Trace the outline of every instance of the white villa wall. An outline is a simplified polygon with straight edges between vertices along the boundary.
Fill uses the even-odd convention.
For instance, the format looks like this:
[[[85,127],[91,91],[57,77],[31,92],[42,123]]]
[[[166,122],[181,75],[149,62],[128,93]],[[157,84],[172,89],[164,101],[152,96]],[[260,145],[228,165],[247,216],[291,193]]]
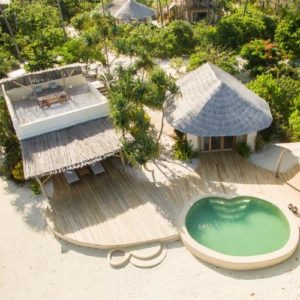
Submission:
[[[199,145],[198,141],[198,137],[193,135],[187,134],[187,140],[190,141],[193,148],[193,150],[198,150]]]
[[[99,118],[104,117],[108,115],[108,103],[106,102],[97,104],[62,114],[56,116],[52,116],[44,119],[35,121],[21,125],[22,126],[18,125],[17,128],[15,126],[17,136],[20,140],[29,138],[50,132],[69,127],[92,120]]]
[[[241,141],[246,141],[247,143],[250,147],[251,151],[255,151],[255,142],[257,133],[256,132],[246,135],[242,135],[236,136],[236,143],[243,142]],[[188,134],[187,133],[187,138],[189,142],[190,140],[193,147],[193,150],[197,150],[204,151],[204,139],[203,137],[199,137]]]
[[[255,151],[255,143],[257,132],[253,132],[255,133],[251,133],[247,135],[247,143],[249,146],[252,152]]]

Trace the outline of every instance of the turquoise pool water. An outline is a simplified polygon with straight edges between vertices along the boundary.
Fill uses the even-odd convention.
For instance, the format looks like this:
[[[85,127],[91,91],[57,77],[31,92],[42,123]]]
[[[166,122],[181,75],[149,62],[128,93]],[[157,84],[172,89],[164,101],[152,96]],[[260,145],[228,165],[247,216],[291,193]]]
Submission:
[[[242,196],[229,200],[218,197],[208,197],[200,200],[191,207],[186,217],[186,227],[192,238],[204,246],[227,255],[240,256],[251,256],[269,253],[282,248],[288,241],[290,234],[290,229],[288,221],[280,209],[268,202],[257,198]]]

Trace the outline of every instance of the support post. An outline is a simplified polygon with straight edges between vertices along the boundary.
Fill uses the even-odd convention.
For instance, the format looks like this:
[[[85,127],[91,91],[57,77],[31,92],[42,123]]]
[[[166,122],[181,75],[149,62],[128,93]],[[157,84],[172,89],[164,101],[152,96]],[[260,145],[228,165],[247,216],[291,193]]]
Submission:
[[[36,176],[35,178],[36,180],[39,184],[43,195],[48,199],[48,196],[44,188],[43,184],[40,179]]]
[[[278,160],[277,165],[275,176],[278,178],[279,177],[280,167],[283,157],[286,151],[286,149],[283,149],[283,151],[282,149]]]

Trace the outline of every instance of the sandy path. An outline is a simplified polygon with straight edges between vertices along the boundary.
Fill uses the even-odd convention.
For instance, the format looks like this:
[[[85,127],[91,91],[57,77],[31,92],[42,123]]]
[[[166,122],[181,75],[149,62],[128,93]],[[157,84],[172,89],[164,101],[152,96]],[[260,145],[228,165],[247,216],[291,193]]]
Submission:
[[[116,270],[109,267],[106,261],[106,252],[75,247],[61,243],[52,237],[45,228],[39,207],[42,197],[33,197],[26,187],[20,188],[0,178],[0,223],[1,227],[0,240],[0,299],[20,299],[24,300],[47,299],[206,299],[228,299],[232,300],[250,299],[291,300],[300,299],[300,270],[299,266],[300,248],[296,254],[286,262],[278,266],[264,270],[247,272],[235,272],[220,270],[200,262],[184,249],[179,242],[170,245],[166,259],[157,267],[147,270],[138,269],[130,265],[122,269]]]

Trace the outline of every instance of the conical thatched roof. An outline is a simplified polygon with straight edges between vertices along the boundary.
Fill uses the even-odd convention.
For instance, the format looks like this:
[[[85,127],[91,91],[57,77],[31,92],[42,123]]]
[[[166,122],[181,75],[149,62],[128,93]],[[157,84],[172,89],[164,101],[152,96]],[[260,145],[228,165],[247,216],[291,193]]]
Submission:
[[[176,81],[182,94],[181,99],[175,99],[170,101],[166,109],[166,118],[169,124],[175,128],[183,132],[198,136],[230,136],[241,135],[258,131],[270,126],[272,119],[268,103],[247,88],[239,81],[234,77],[211,63],[207,63]]]
[[[155,14],[154,10],[148,7],[133,0],[128,0],[123,6],[114,13],[113,14],[114,17],[125,21],[136,20],[142,20],[155,15]]]

